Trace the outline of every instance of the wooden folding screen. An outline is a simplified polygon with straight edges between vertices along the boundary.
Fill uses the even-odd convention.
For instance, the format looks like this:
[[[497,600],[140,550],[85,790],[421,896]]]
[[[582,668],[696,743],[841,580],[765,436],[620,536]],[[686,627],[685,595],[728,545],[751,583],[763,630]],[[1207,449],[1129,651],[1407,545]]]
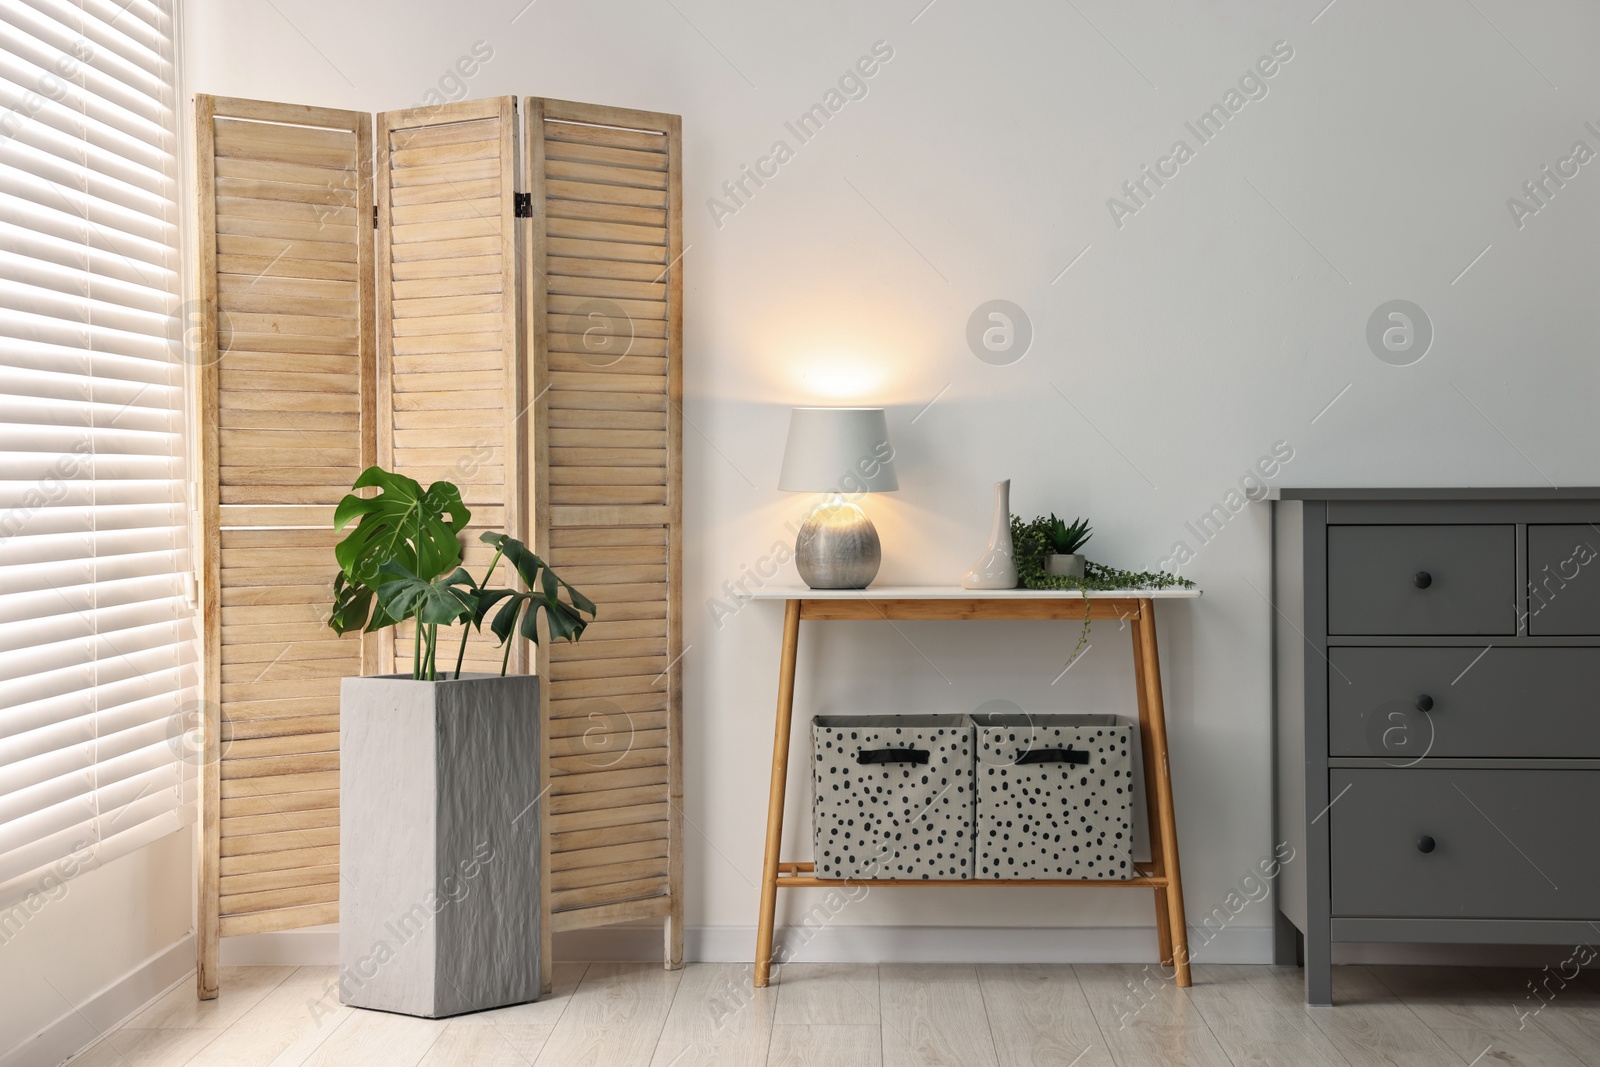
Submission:
[[[656,916],[667,918],[666,963],[682,962],[681,727],[681,143],[678,117],[529,98],[522,133],[514,97],[379,114],[375,144],[366,114],[197,96],[203,547],[207,714],[200,899],[199,995],[216,996],[217,937],[332,922],[338,917],[338,679],[411,668],[391,639],[336,638],[326,626],[334,568],[332,510],[361,469],[376,461],[426,483],[445,478],[461,486],[474,519],[465,536],[467,567],[480,577],[491,555],[476,537],[484,528],[519,534],[600,608],[581,644],[513,650],[512,669],[544,675],[544,975],[550,976],[550,932]],[[500,658],[491,638],[474,636],[466,668],[499,672]]]
[[[548,787],[546,960],[551,932],[664,915],[668,967],[682,960],[681,655],[681,130],[679,117],[530,97],[525,103],[527,179],[533,217],[529,303],[533,355],[535,528],[537,551],[597,603],[597,619],[579,644],[539,647],[538,672],[546,678],[545,781]]]
[[[338,679],[363,671],[363,642],[337,639],[326,626],[332,576],[333,506],[375,454],[370,402],[373,351],[370,115],[203,96],[196,99],[199,339],[202,488],[205,717],[198,985],[203,999],[217,995],[216,937],[334,922],[338,907]]]
[[[524,362],[518,284],[521,267],[515,201],[517,123],[513,96],[378,114],[376,135],[377,289],[379,330],[378,462],[426,485],[442,479],[458,484],[473,515],[464,536],[466,567],[480,580],[494,553],[478,539],[483,530],[527,535]],[[468,642],[466,669],[499,672],[502,658],[487,631]],[[400,663],[388,669],[411,670],[409,626],[395,634]],[[510,668],[519,673],[527,671],[526,642],[517,640]],[[440,649],[440,663],[455,664],[456,648]],[[504,563],[496,576],[501,585],[513,580]]]

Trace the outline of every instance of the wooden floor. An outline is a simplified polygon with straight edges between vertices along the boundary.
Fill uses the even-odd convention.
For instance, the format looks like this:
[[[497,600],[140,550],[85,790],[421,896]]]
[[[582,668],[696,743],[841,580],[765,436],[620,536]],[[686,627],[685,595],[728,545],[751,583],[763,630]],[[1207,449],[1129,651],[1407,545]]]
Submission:
[[[1399,1066],[1600,1065],[1600,983],[1583,973],[1563,988],[1558,977],[1529,970],[1341,967],[1335,970],[1336,1008],[1304,1008],[1297,971],[1260,966],[1196,966],[1191,990],[1177,990],[1153,967],[1130,965],[789,965],[769,989],[752,990],[749,966],[698,964],[674,973],[649,964],[558,964],[555,994],[539,1002],[440,1022],[355,1010],[337,1004],[334,967],[224,969],[220,1000],[198,1004],[185,983],[72,1062],[87,1067],[418,1067],[702,1067],[901,1065],[1110,1067]],[[1526,982],[1548,981],[1544,1000],[1533,999]]]

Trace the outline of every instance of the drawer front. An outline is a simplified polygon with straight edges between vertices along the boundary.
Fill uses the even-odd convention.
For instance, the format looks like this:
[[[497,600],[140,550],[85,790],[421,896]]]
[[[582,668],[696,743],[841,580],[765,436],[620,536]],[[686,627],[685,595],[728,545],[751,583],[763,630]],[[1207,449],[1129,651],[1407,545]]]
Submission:
[[[1132,791],[1131,726],[1115,723],[1107,716],[1018,716],[1019,723],[989,726],[981,716],[977,732],[977,877],[1000,879],[1125,879],[1133,876],[1131,811]]]
[[[948,718],[950,726],[872,726],[867,718],[847,725],[843,717],[819,717],[814,726],[814,859],[816,876],[826,878],[971,879],[974,855],[974,729],[964,716],[906,716],[905,723]]]
[[[1528,527],[1528,632],[1534,636],[1600,635],[1600,550],[1600,531],[1589,525],[1534,524]]]
[[[1328,527],[1328,631],[1330,635],[1511,635],[1515,633],[1515,528],[1511,525],[1350,525]]]
[[[1425,756],[1440,758],[1551,757],[1600,758],[1600,648],[1489,648],[1466,646],[1446,648],[1335,648],[1329,650],[1329,753],[1336,757],[1379,757],[1406,765]]]
[[[1528,770],[1338,769],[1329,772],[1333,804],[1330,810],[1332,914],[1341,917],[1498,918],[1594,920],[1600,917],[1600,855],[1583,827],[1600,800],[1600,771]],[[1418,847],[1424,837],[1431,839],[1431,852]]]

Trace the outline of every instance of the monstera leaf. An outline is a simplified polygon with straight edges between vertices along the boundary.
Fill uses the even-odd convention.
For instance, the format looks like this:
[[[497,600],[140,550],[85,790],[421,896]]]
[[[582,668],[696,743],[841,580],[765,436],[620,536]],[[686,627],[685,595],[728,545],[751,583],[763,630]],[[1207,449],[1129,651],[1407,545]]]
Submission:
[[[547,629],[552,639],[577,640],[597,612],[594,603],[559,577],[521,541],[504,534],[485,532],[480,539],[496,548],[515,569],[526,587],[526,591],[497,591],[506,594],[495,598],[505,600],[490,623],[491,630],[504,645],[515,632],[535,643],[539,641],[537,619],[541,611],[545,613]],[[570,603],[559,599],[559,590],[567,589]]]
[[[336,574],[333,585],[334,603],[329,621],[330,627],[339,635],[360,631],[364,628],[374,630],[395,620],[385,620],[384,612],[380,609],[375,618],[372,612],[374,591],[370,586],[350,581],[342,570]]]
[[[353,483],[353,490],[376,486],[381,492],[372,498],[349,494],[337,506],[333,523],[336,533],[358,517],[361,522],[335,548],[335,556],[342,570],[352,581],[375,587],[383,563],[394,560],[415,576],[430,581],[452,570],[461,563],[462,555],[458,534],[469,522],[471,512],[463,505],[458,488],[447,481],[434,482],[425,492],[416,480],[372,466]]]
[[[439,627],[463,623],[454,676],[460,677],[468,638],[474,630],[481,632],[486,619],[505,650],[500,674],[507,673],[515,633],[538,642],[537,616],[543,611],[550,636],[576,641],[596,613],[594,604],[555,574],[519,540],[503,534],[485,533],[480,539],[497,550],[480,582],[465,571],[459,536],[471,517],[455,484],[439,480],[424,490],[416,480],[374,466],[361,473],[352,490],[378,489],[376,496],[347,495],[338,505],[334,519],[335,532],[357,523],[334,548],[340,569],[333,583],[334,602],[327,622],[336,633],[371,632],[414,619],[412,678],[424,681],[439,680]],[[488,587],[502,557],[515,568],[527,590]]]
[[[403,565],[391,560],[381,566],[380,571],[385,580],[378,586],[377,596],[382,609],[390,616],[401,621],[414,617],[424,625],[448,625],[473,616],[477,598],[477,591],[470,577],[464,569],[458,567],[449,575],[428,581],[406,569]]]

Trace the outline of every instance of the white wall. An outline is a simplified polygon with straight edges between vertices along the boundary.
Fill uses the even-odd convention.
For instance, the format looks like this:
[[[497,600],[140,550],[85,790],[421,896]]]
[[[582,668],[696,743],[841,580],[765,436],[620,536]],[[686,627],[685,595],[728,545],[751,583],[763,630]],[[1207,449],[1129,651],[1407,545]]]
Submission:
[[[192,829],[184,829],[72,880],[7,915],[0,943],[0,1063],[52,1063],[88,1044],[193,967],[192,926],[193,907]],[[30,1048],[23,1045],[43,1032],[43,1038]]]
[[[479,39],[495,54],[469,82],[470,95],[535,94],[681,113],[685,117],[686,259],[687,795],[691,926],[754,925],[780,620],[773,605],[751,605],[716,626],[706,602],[766,554],[804,502],[774,491],[789,404],[845,401],[888,404],[903,491],[867,502],[885,540],[884,582],[953,583],[987,536],[992,481],[1012,477],[1014,511],[1091,516],[1091,558],[1128,567],[1154,565],[1278,441],[1294,448],[1278,484],[1595,484],[1594,288],[1600,165],[1586,167],[1519,231],[1505,201],[1580,139],[1600,150],[1591,43],[1600,31],[1600,7],[1551,3],[1337,0],[1209,4],[996,2],[745,4],[722,0],[393,2],[190,0],[188,86],[201,91],[373,110],[414,106]],[[1165,609],[1162,627],[1180,833],[1191,916],[1209,911],[1270,849],[1268,538],[1265,506],[1250,505],[1184,569],[1207,590],[1202,602]],[[802,636],[800,709],[968,711],[997,698],[1034,710],[1132,711],[1127,636],[1099,625],[1086,659],[1052,686],[1077,633],[1072,625],[841,624]],[[1019,891],[874,894],[835,921],[903,925],[1141,925],[1151,917],[1144,893]],[[704,202],[770,146],[878,40],[895,51],[856,99],[719,228]],[[1363,339],[1369,314],[1395,297],[1422,305],[1438,333],[1425,359],[1402,368],[1379,361]],[[1007,367],[980,362],[963,338],[970,312],[993,297],[1022,305],[1036,333],[1026,357]],[[1280,40],[1294,53],[1213,142],[1201,146],[1183,123],[1195,120]],[[1106,201],[1182,137],[1196,155],[1119,229]],[[790,817],[791,855],[804,855],[807,818],[802,804]],[[1269,923],[1261,904],[1235,920],[1241,930]]]

